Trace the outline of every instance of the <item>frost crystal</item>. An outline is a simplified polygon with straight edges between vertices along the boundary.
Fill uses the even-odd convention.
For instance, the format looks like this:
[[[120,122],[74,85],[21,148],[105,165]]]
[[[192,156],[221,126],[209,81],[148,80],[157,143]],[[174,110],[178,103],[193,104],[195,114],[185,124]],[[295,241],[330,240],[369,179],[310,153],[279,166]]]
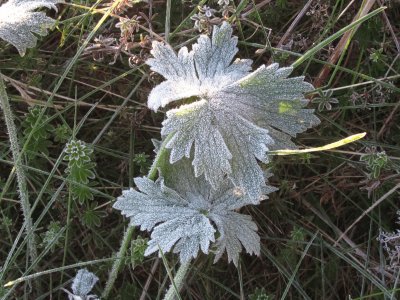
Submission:
[[[90,292],[99,279],[97,276],[90,272],[86,269],[80,269],[77,273],[74,279],[71,287],[72,293],[64,289],[63,289],[68,295],[69,300],[81,300],[98,299],[98,297],[94,295],[89,295]]]
[[[20,55],[24,56],[27,48],[35,47],[37,40],[36,34],[43,36],[47,35],[47,29],[53,27],[55,20],[46,16],[44,12],[36,12],[33,10],[43,7],[51,8],[57,10],[55,4],[65,2],[62,0],[10,0],[1,6],[0,7],[0,37],[11,44],[16,47]]]
[[[204,253],[208,254],[211,243],[215,243],[216,249],[216,262],[226,250],[229,260],[237,264],[239,256],[243,246],[249,254],[260,254],[260,238],[256,232],[257,228],[256,224],[252,221],[250,216],[241,214],[233,211],[251,203],[248,198],[236,188],[232,184],[229,180],[225,180],[217,189],[211,189],[209,184],[203,177],[195,178],[189,160],[185,159],[171,166],[165,173],[165,182],[163,176],[154,182],[146,178],[134,178],[139,191],[133,189],[124,191],[113,207],[119,210],[130,219],[130,226],[140,226],[141,230],[153,230],[145,255],[149,255],[159,250],[169,252],[173,248],[173,253],[179,253],[181,262],[185,263],[196,257],[200,249]],[[216,232],[220,233],[218,239],[214,241]],[[265,192],[273,192],[273,188]]]
[[[233,59],[237,52],[237,37],[232,37],[232,27],[225,21],[220,27],[214,26],[212,39],[202,34],[190,52],[185,46],[176,54],[170,46],[157,42],[153,42],[153,58],[146,61],[153,71],[158,72],[167,79],[151,91],[147,105],[155,111],[174,101],[191,98],[198,101],[169,110],[161,132],[163,136],[173,135],[166,147],[171,150],[170,162],[174,163],[185,157],[189,157],[194,153],[193,165],[196,177],[203,175],[215,190],[226,176],[241,189],[256,203],[265,185],[263,173],[256,160],[268,163],[267,150],[297,147],[291,141],[292,137],[319,123],[319,119],[313,114],[313,110],[303,108],[308,102],[302,94],[313,89],[311,84],[304,82],[304,77],[287,78],[292,71],[292,67],[280,68],[277,63],[267,67],[263,65],[251,73],[251,60]]]

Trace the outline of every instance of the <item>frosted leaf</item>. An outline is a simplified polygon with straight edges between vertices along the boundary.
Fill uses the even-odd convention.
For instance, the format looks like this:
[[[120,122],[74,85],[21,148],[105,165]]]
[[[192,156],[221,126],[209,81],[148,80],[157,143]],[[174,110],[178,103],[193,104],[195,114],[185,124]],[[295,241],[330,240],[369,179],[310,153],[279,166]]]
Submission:
[[[207,92],[212,92],[241,78],[247,74],[251,69],[251,60],[243,60],[239,59],[231,64],[231,62],[238,50],[236,46],[237,42],[237,37],[232,37],[232,29],[229,24],[224,22],[221,27],[215,27],[213,32],[212,41],[206,36],[202,36],[198,39],[198,43],[193,46],[193,50],[189,52],[186,47],[181,48],[177,55],[169,45],[154,41],[151,53],[154,58],[150,58],[146,63],[151,66],[152,70],[162,75],[167,80],[152,90],[149,96],[148,104],[149,108],[157,111],[159,107],[163,107],[173,101],[196,96],[200,96]]]
[[[168,119],[163,123],[164,127],[162,128],[161,135],[167,135],[174,132],[174,135],[165,147],[172,149],[169,162],[174,163],[185,156],[189,158],[191,154],[191,150],[193,143],[195,151],[193,163],[196,177],[205,174],[206,178],[212,185],[215,189],[226,173],[231,173],[231,169],[229,161],[232,157],[231,153],[225,143],[222,135],[214,121],[216,118],[214,112],[207,101],[202,100],[191,104],[182,106],[179,110],[170,110],[168,113]],[[206,171],[206,166],[214,166]]]
[[[220,105],[228,108],[230,112],[236,111],[255,124],[268,130],[270,135],[275,143],[269,147],[272,149],[297,148],[289,139],[313,126],[318,125],[320,121],[314,114],[314,110],[302,108],[309,102],[304,98],[303,94],[313,89],[312,85],[304,81],[304,76],[287,78],[293,69],[291,67],[279,68],[278,64],[273,64],[267,67],[264,65],[260,67],[252,73],[221,90],[215,95],[212,101],[219,102]]]
[[[236,189],[229,180],[224,180],[216,189],[212,189],[210,185],[203,177],[195,177],[189,159],[183,159],[165,170],[165,182],[163,176],[154,182],[146,178],[136,178],[135,182],[139,191],[132,189],[124,191],[122,195],[116,202],[113,207],[129,218],[131,226],[140,226],[141,230],[153,231],[145,255],[149,255],[159,250],[166,252],[172,251],[179,254],[181,263],[187,262],[196,257],[200,249],[206,255],[214,241],[217,248],[216,262],[226,250],[228,254],[228,259],[236,264],[243,245],[248,253],[259,254],[259,238],[256,232],[257,227],[250,217],[233,211],[251,203],[250,199]],[[215,235],[218,230],[219,238],[215,242]],[[272,187],[268,192],[276,190]]]
[[[257,225],[252,221],[250,216],[237,213],[232,211],[216,210],[217,211],[210,214],[210,219],[215,223],[220,234],[220,236],[217,242],[217,249],[214,262],[218,261],[225,251],[227,252],[229,262],[233,261],[236,266],[237,264],[243,244],[247,253],[252,254],[259,255],[260,251],[260,236],[256,233]]]
[[[62,0],[11,0],[0,6],[0,38],[1,38],[16,47],[20,55],[24,56],[27,48],[31,48],[35,46],[37,41],[35,34],[42,36],[47,35],[47,29],[54,26],[55,20],[49,17],[48,18],[44,12],[35,12],[34,10],[42,7],[57,10],[55,4],[65,2]]]
[[[202,197],[193,197],[192,203],[188,200],[181,197],[178,193],[164,185],[162,176],[155,182],[145,178],[135,178],[135,183],[140,191],[131,189],[123,192],[113,207],[122,211],[123,214],[130,218],[130,225],[135,226],[140,226],[141,230],[153,230],[149,246],[146,250],[145,255],[153,253],[160,249],[164,252],[169,252],[176,243],[175,252],[180,252],[180,260],[187,263],[192,257],[196,258],[200,247],[204,253],[208,253],[210,242],[214,242],[214,236],[215,230],[206,217],[197,209],[207,203],[201,203]]]
[[[251,60],[232,60],[237,52],[237,37],[232,37],[232,29],[226,21],[219,27],[215,25],[211,39],[203,34],[189,52],[185,46],[176,55],[170,46],[155,42],[153,46],[153,58],[147,61],[153,70],[164,76],[167,80],[154,88],[149,97],[148,106],[155,110],[173,101],[186,99],[194,102],[169,110],[161,132],[164,137],[168,135],[172,136],[166,147],[171,150],[170,162],[174,163],[184,157],[189,157],[193,154],[193,165],[196,176],[204,175],[214,189],[226,176],[256,203],[266,185],[258,161],[268,163],[267,151],[285,148],[296,148],[291,138],[320,122],[313,110],[302,108],[308,103],[303,94],[313,89],[311,84],[304,82],[304,77],[288,78],[293,68],[279,68],[278,64],[260,67],[251,74]]]
[[[76,275],[71,286],[72,293],[67,290],[63,289],[68,295],[69,300],[81,300],[98,299],[97,295],[89,295],[92,289],[99,279],[97,276],[90,272],[85,268],[79,270]]]
[[[186,213],[184,209],[182,213],[179,218],[175,218],[167,221],[161,224],[154,229],[151,235],[151,239],[146,250],[145,255],[149,255],[159,250],[159,247],[164,252],[169,252],[174,245],[175,245],[173,253],[179,253],[181,262],[185,263],[198,256],[197,255],[200,248],[203,253],[207,254],[211,242],[214,242],[214,236],[215,230],[206,217],[197,210],[192,210],[192,213]]]
[[[268,149],[267,145],[274,143],[266,129],[257,126],[252,123],[238,114],[232,115],[228,110],[218,115],[221,119],[220,124],[220,129],[224,136],[226,142],[232,154],[231,166],[232,172],[227,175],[231,179],[235,186],[240,187],[252,199],[254,204],[258,202],[263,190],[266,186],[263,172],[257,162],[257,159],[267,164],[268,160],[266,153]]]

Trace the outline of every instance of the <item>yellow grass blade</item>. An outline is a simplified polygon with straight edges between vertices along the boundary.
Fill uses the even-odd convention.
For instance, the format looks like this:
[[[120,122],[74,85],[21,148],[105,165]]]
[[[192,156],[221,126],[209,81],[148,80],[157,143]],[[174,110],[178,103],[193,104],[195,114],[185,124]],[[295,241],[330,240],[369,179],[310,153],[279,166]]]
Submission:
[[[323,146],[312,148],[298,150],[294,149],[285,149],[281,150],[269,151],[268,154],[277,155],[281,155],[279,156],[286,155],[301,154],[306,153],[324,151],[329,150],[340,147],[347,144],[354,142],[364,137],[366,134],[364,131],[363,133],[355,134],[340,140]]]

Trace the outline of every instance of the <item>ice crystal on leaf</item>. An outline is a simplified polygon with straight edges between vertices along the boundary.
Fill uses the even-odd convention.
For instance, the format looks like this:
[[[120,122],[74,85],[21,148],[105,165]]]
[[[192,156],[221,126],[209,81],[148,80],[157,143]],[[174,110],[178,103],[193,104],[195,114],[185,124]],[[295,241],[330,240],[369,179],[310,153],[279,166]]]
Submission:
[[[209,184],[203,177],[195,178],[189,160],[184,159],[166,169],[165,180],[162,176],[155,182],[147,178],[134,178],[138,191],[133,189],[124,191],[113,207],[119,210],[130,219],[130,226],[140,226],[141,230],[152,230],[151,239],[144,255],[149,255],[161,249],[162,253],[172,251],[180,254],[180,260],[183,264],[198,256],[199,249],[207,255],[211,245],[215,245],[215,262],[227,251],[228,260],[237,263],[242,247],[250,254],[260,254],[260,238],[256,232],[257,228],[256,224],[252,221],[250,216],[241,214],[234,211],[252,202],[246,196],[235,188],[229,180],[224,180],[217,189],[211,189]],[[215,240],[217,231],[220,236]],[[273,192],[273,188],[264,192]]]
[[[76,275],[71,286],[72,293],[67,290],[63,289],[68,295],[69,300],[79,300],[100,299],[95,295],[89,295],[89,294],[99,279],[97,276],[90,272],[85,268],[79,270]]]
[[[35,12],[34,10],[43,7],[51,8],[57,10],[55,4],[65,2],[62,0],[9,0],[8,2],[0,6],[0,38],[1,38],[16,47],[20,55],[24,56],[27,48],[35,47],[37,40],[36,34],[43,36],[47,35],[47,29],[54,26],[55,20],[49,17],[48,18],[44,12]]]
[[[279,68],[278,64],[260,67],[251,73],[251,60],[238,59],[232,61],[237,52],[237,37],[232,37],[232,27],[225,22],[219,27],[215,25],[211,39],[203,34],[193,46],[191,51],[184,47],[176,54],[170,46],[154,41],[152,53],[154,57],[146,62],[153,70],[165,77],[166,81],[155,87],[149,95],[148,106],[155,111],[174,101],[196,97],[197,101],[169,110],[161,132],[163,136],[173,135],[165,147],[171,150],[170,162],[174,163],[185,157],[190,157],[194,153],[193,165],[196,177],[203,175],[215,190],[226,175],[234,185],[242,189],[256,204],[265,186],[263,173],[257,161],[268,162],[266,151],[276,149],[297,148],[290,138],[319,123],[319,119],[313,114],[313,110],[302,108],[308,103],[303,94],[313,89],[311,84],[304,82],[304,77],[287,78],[292,71],[291,67]]]

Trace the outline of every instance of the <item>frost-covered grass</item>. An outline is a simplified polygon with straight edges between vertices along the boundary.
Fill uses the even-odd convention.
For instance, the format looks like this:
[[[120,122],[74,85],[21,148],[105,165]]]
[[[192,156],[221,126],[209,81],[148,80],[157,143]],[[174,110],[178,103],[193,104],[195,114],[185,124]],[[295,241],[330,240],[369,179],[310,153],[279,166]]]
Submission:
[[[290,1],[204,1],[200,4],[170,0],[135,3],[127,0],[81,1],[58,5],[58,12],[43,9],[47,16],[57,20],[56,27],[22,58],[12,45],[1,42],[1,71],[15,122],[21,157],[19,162],[12,153],[2,109],[0,124],[0,293],[11,299],[63,299],[73,295],[108,295],[112,299],[162,299],[178,271],[183,254],[162,253],[160,259],[155,254],[171,236],[162,237],[161,225],[156,226],[153,241],[150,233],[128,226],[128,220],[120,214],[121,204],[114,204],[123,191],[135,187],[134,178],[150,175],[141,185],[138,192],[126,192],[124,197],[135,197],[153,214],[150,192],[157,194],[160,182],[152,183],[158,175],[157,166],[150,167],[155,157],[153,139],[159,140],[161,129],[167,135],[176,132],[176,123],[165,129],[184,113],[173,109],[183,105],[192,108],[200,96],[214,97],[227,82],[215,80],[200,86],[195,78],[170,86],[182,91],[184,102],[157,104],[157,114],[146,107],[149,95],[168,98],[167,92],[153,89],[167,79],[152,71],[144,62],[151,57],[152,42],[168,40],[175,51],[193,45],[201,34],[211,33],[213,25],[221,25],[224,18],[233,26],[233,35],[238,37],[238,52],[234,58],[252,59],[251,70],[274,63],[294,69],[289,77],[305,77],[316,89],[305,97],[311,100],[306,108],[314,110],[321,123],[291,140],[301,148],[321,146],[357,133],[367,132],[364,139],[335,150],[269,158],[268,164],[259,163],[261,169],[275,174],[268,179],[268,185],[278,188],[257,206],[237,202],[232,211],[207,206],[195,193],[211,186],[193,187],[189,173],[172,174],[188,168],[177,153],[180,161],[165,178],[168,200],[191,191],[193,201],[171,205],[169,218],[180,224],[187,219],[201,218],[207,232],[189,226],[185,231],[198,233],[202,248],[195,254],[189,251],[179,274],[186,276],[167,292],[170,300],[179,289],[181,299],[396,299],[399,287],[399,266],[400,248],[398,230],[400,151],[399,27],[400,5],[395,1]],[[220,237],[219,220],[228,212],[232,214],[251,217],[245,232],[251,246],[248,251],[261,254],[257,257],[235,249],[227,254],[208,246]],[[236,153],[227,133],[246,129],[236,120],[232,129],[227,121],[238,117],[233,113],[220,121],[223,138],[231,154]],[[215,160],[207,161],[203,152],[203,172],[216,181],[224,179],[210,172],[210,166],[217,167]],[[31,214],[21,211],[21,193],[30,203]],[[289,115],[294,108],[285,102],[277,110]],[[259,125],[275,126],[270,119],[251,120]],[[203,146],[212,132],[197,132]],[[132,224],[143,224],[137,212],[133,211]],[[257,224],[260,247],[256,247],[253,224]],[[35,38],[29,34],[28,49],[34,46]],[[193,214],[193,206],[201,208],[202,214]],[[189,125],[195,121],[198,113],[187,119]],[[228,48],[218,61],[229,58]],[[238,198],[244,190],[232,189]],[[267,98],[269,90],[257,90]],[[217,174],[229,174],[227,167]],[[146,243],[150,240],[151,249],[146,250]],[[19,46],[20,54],[25,52],[24,46]],[[180,124],[179,135],[186,129]],[[231,111],[237,109],[232,99]],[[32,255],[32,244],[38,251]],[[253,116],[261,113],[256,107]]]

